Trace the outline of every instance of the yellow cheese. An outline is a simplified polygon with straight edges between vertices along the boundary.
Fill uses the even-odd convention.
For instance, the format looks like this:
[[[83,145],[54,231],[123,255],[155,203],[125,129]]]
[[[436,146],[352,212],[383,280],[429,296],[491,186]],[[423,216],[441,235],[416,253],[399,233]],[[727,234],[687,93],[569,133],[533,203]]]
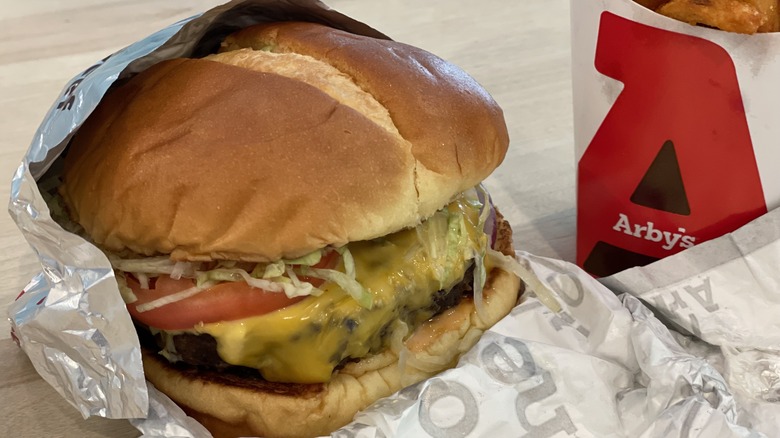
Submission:
[[[476,251],[484,248],[485,236],[477,227],[480,204],[462,197],[415,229],[405,230],[376,240],[350,243],[349,248],[355,260],[356,278],[373,297],[374,304],[370,310],[362,307],[339,287],[331,282],[323,285],[323,294],[265,315],[234,321],[199,325],[195,332],[208,334],[216,338],[218,355],[226,362],[258,369],[268,381],[311,383],[329,381],[335,367],[346,358],[359,358],[384,347],[394,321],[401,319],[413,328],[434,315],[431,307],[436,291],[450,289],[460,281]]]

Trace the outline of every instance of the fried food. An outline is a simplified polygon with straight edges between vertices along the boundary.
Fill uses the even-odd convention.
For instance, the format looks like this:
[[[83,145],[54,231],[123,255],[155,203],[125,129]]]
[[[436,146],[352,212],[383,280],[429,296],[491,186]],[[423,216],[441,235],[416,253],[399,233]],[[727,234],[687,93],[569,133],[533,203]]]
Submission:
[[[758,33],[771,32],[776,32],[780,31],[780,1],[776,0],[754,0],[753,2],[766,19],[762,25],[758,29]]]
[[[647,8],[655,11],[656,9],[669,1],[670,0],[635,0],[636,2],[643,6]]]
[[[775,32],[780,31],[780,9],[778,5],[779,0],[634,0],[639,4],[666,16],[694,25],[700,25],[737,33],[750,34],[762,32]]]

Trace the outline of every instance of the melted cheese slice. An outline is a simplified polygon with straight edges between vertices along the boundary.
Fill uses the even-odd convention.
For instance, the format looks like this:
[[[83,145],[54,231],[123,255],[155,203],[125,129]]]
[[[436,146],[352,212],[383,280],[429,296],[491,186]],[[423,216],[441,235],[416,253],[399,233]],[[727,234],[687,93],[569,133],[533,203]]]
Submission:
[[[218,354],[225,362],[258,369],[267,381],[312,383],[328,381],[337,365],[347,358],[360,358],[383,348],[391,337],[395,321],[401,320],[413,328],[433,316],[432,304],[438,290],[448,290],[459,283],[477,251],[484,248],[486,237],[477,227],[480,204],[462,196],[415,229],[405,230],[376,240],[350,243],[349,248],[355,261],[356,279],[372,294],[374,303],[371,309],[363,308],[336,284],[328,283],[322,286],[324,293],[265,315],[234,321],[199,325],[194,332],[208,334],[216,338]]]

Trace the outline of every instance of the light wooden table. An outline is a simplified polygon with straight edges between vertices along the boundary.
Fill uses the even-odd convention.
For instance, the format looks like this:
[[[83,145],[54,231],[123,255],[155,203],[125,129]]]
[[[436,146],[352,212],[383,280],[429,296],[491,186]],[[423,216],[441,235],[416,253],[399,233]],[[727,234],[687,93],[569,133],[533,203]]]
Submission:
[[[536,254],[568,260],[574,259],[575,204],[569,44],[569,0],[425,0],[398,0],[383,2],[375,0],[328,0],[329,6],[367,23],[399,41],[422,47],[460,66],[481,82],[503,107],[512,142],[506,161],[487,182],[495,201],[513,225],[518,247]],[[37,0],[33,2],[6,2],[0,10],[0,176],[0,198],[8,200],[10,177],[19,164],[40,121],[69,79],[97,60],[173,22],[205,10],[221,2],[214,0],[163,1],[77,0]],[[0,437],[125,437],[140,435],[127,421],[93,418],[85,421],[36,374],[27,358],[10,339],[8,322],[2,317],[0,333]],[[37,270],[37,259],[8,215],[0,216],[0,301],[3,311]]]

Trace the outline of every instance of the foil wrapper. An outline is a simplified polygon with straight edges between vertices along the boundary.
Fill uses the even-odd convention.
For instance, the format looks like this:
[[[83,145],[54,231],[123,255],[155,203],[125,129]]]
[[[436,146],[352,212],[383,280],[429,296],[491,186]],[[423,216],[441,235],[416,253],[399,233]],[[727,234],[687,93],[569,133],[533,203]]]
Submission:
[[[564,310],[556,314],[545,308],[529,290],[522,303],[485,335],[455,368],[383,399],[357,415],[352,423],[333,433],[333,437],[452,436],[735,437],[770,437],[780,428],[777,402],[780,398],[780,360],[774,318],[780,287],[777,268],[780,257],[780,209],[734,233],[645,268],[631,270],[599,282],[572,264],[518,252],[518,259],[556,295]],[[138,341],[105,256],[85,240],[60,228],[51,218],[42,193],[49,189],[37,183],[57,172],[57,159],[112,83],[142,70],[161,60],[181,56],[198,56],[213,51],[225,34],[258,22],[294,18],[321,22],[357,33],[386,39],[381,33],[312,1],[235,1],[162,30],[98,62],[71,81],[46,116],[12,182],[10,212],[41,261],[42,269],[8,310],[14,337],[30,358],[38,373],[84,416],[127,418],[147,437],[210,437],[206,430],[144,380]]]

